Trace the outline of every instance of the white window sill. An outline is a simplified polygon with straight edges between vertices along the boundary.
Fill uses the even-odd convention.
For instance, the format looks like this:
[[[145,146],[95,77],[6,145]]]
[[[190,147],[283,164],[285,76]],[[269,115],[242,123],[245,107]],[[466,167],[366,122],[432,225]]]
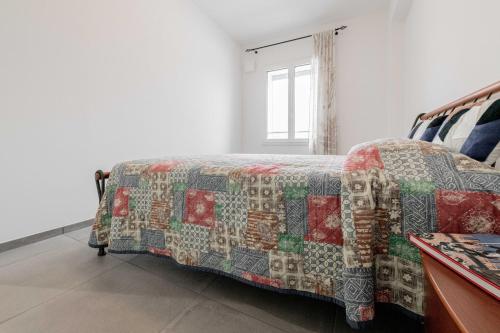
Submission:
[[[292,140],[288,139],[266,139],[263,143],[264,146],[308,146],[309,142],[307,139],[296,139]]]

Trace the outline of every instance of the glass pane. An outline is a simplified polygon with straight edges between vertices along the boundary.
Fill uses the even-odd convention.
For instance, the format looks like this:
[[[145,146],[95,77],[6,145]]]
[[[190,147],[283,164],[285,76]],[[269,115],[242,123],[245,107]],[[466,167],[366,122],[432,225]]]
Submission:
[[[295,139],[307,139],[309,131],[309,118],[310,96],[310,83],[311,65],[304,65],[295,67],[295,106]]]
[[[280,70],[272,71],[268,72],[268,120],[267,139],[288,139],[288,69],[282,69]]]

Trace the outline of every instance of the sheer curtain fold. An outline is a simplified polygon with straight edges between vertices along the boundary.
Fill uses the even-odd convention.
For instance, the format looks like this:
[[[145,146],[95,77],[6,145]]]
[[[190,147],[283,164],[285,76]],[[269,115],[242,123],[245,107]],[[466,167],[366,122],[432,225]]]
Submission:
[[[323,32],[313,34],[313,56],[311,62],[311,91],[309,148],[311,154],[336,154],[336,124],[335,101],[335,48],[334,31],[330,30]]]

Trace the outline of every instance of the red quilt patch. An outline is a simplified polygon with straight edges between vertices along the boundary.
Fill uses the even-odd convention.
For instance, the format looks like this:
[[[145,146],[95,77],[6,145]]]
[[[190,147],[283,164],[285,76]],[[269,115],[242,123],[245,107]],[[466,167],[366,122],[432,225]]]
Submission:
[[[389,303],[393,301],[392,292],[387,288],[381,288],[381,290],[376,291],[375,294],[375,300],[379,302],[385,303]]]
[[[304,239],[307,241],[326,243],[332,243],[338,245],[343,245],[341,222],[340,196],[308,196],[308,232]]]
[[[443,190],[438,190],[436,194],[436,198],[438,221],[438,232],[445,233],[500,233],[500,196],[494,194],[483,192],[471,192]]]
[[[255,175],[260,174],[265,175],[278,174],[281,167],[281,166],[277,164],[265,165],[257,165],[259,164],[243,168],[248,174],[253,174]]]
[[[117,189],[114,196],[113,209],[112,215],[115,217],[123,217],[128,215],[129,213],[129,200],[130,190],[127,188],[122,187]]]
[[[151,165],[148,170],[151,172],[163,172],[161,173],[169,172],[175,168],[179,163],[180,162],[174,161],[161,161],[163,162],[156,163]]]
[[[172,249],[168,248],[164,249],[160,249],[153,247],[148,247],[148,252],[158,255],[171,257],[173,253],[172,254]]]
[[[374,318],[374,308],[372,305],[366,306],[360,305],[359,308],[360,317],[362,321],[366,321],[371,320]]]
[[[368,146],[370,147],[360,149],[348,155],[344,163],[343,168],[345,171],[366,170],[374,168],[384,169],[384,165],[381,159],[380,153],[378,149],[373,146]]]
[[[268,285],[277,288],[283,288],[284,284],[285,283],[281,280],[258,275],[252,273],[246,272],[242,272],[242,277],[250,281],[265,285]]]
[[[184,221],[185,223],[196,224],[201,226],[210,227],[214,227],[215,223],[215,197],[214,193],[208,191],[204,191],[192,189],[188,189],[186,195],[186,205]]]

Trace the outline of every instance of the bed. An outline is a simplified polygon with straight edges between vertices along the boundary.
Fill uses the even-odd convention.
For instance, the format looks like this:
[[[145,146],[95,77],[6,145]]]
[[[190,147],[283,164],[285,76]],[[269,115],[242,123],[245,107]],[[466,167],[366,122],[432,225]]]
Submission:
[[[235,155],[207,156],[172,156],[160,159],[123,162],[114,166],[111,172],[96,171],[96,183],[100,202],[88,245],[99,249],[99,255],[105,255],[105,246],[111,253],[137,253],[168,257],[180,265],[224,275],[261,288],[271,289],[278,292],[298,294],[333,302],[345,307],[347,320],[353,328],[361,328],[370,324],[375,315],[375,303],[389,303],[416,317],[423,315],[424,284],[420,253],[407,240],[408,233],[447,232],[500,233],[500,171],[486,164],[449,149],[443,145],[412,138],[379,140],[357,145],[345,156]],[[435,131],[430,124],[433,119],[444,116],[448,119],[468,106],[486,102],[500,90],[499,82],[429,113],[418,116],[410,134],[416,135],[415,126],[426,126],[429,131]]]

